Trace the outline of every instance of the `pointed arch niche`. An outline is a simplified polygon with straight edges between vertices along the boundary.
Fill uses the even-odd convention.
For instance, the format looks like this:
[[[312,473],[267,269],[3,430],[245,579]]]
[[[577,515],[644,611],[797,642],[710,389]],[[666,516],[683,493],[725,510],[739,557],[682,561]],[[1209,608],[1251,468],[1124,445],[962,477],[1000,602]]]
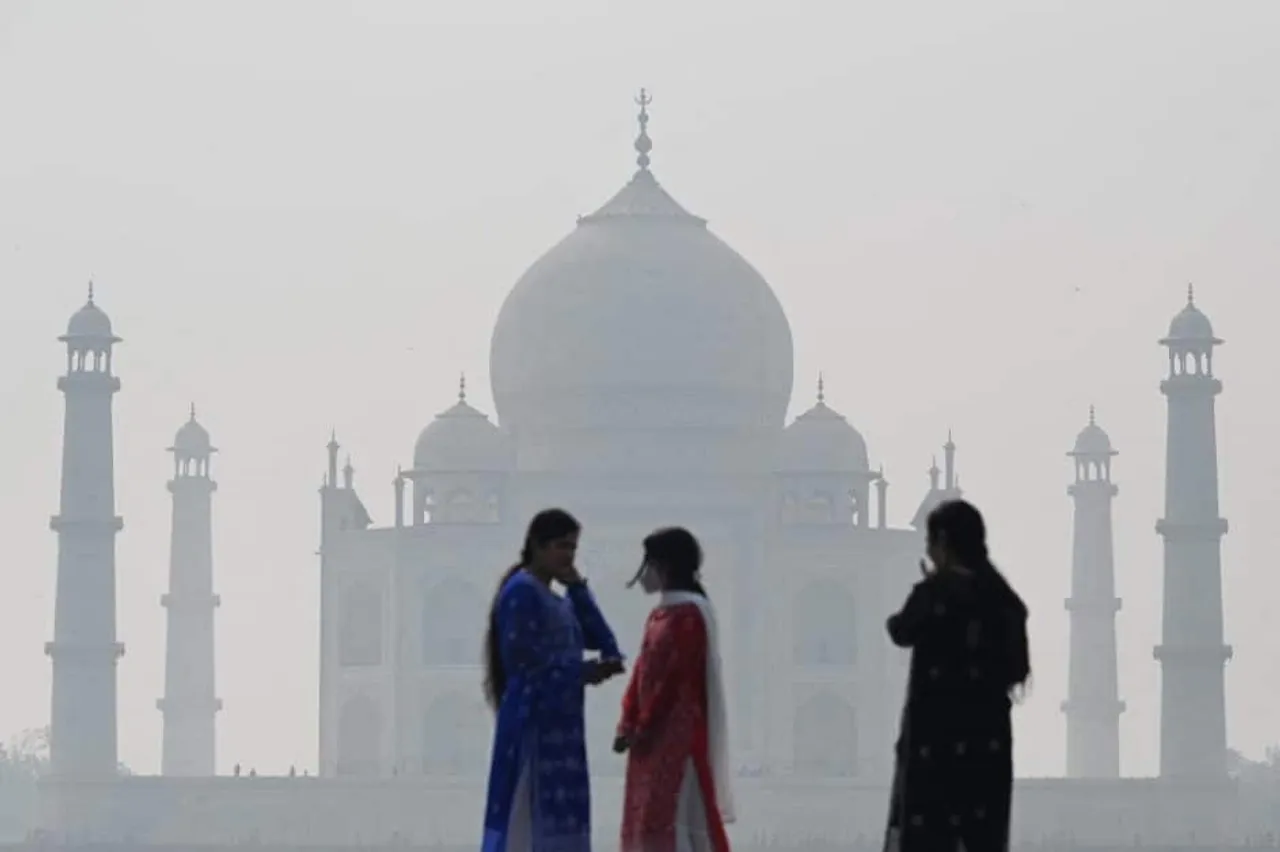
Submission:
[[[488,769],[487,757],[490,745],[491,715],[480,700],[455,693],[449,693],[436,698],[428,705],[423,717],[422,772],[429,776],[482,776]]]
[[[341,665],[347,667],[380,666],[383,656],[383,601],[380,588],[371,581],[356,581],[342,589],[339,607],[339,660]]]
[[[854,666],[857,658],[857,623],[856,602],[851,592],[842,584],[833,579],[815,580],[800,587],[794,599],[792,616],[793,634],[793,663],[799,666]]]
[[[380,707],[373,697],[358,695],[347,700],[342,707],[339,720],[337,774],[343,776],[373,777],[380,774],[381,762],[381,744],[383,733],[383,722]]]
[[[823,693],[807,699],[796,711],[793,722],[793,766],[795,775],[814,778],[843,778],[855,776],[857,768],[857,747],[856,714],[852,706],[839,696],[829,693]]]
[[[479,666],[482,661],[482,648],[487,603],[475,584],[456,578],[450,578],[427,586],[422,604],[422,663],[427,666]]]

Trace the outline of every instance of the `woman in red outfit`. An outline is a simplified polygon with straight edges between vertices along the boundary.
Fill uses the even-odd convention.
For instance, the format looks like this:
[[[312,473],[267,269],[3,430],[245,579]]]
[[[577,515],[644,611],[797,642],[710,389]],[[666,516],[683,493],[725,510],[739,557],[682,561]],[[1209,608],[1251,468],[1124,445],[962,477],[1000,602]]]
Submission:
[[[614,749],[628,754],[625,801],[621,834],[621,852],[729,852],[724,825],[733,821],[724,692],[714,613],[698,577],[703,554],[695,537],[682,527],[659,530],[644,539],[644,561],[632,584],[639,582],[647,593],[660,593],[659,602],[647,620],[641,649],[624,701]]]

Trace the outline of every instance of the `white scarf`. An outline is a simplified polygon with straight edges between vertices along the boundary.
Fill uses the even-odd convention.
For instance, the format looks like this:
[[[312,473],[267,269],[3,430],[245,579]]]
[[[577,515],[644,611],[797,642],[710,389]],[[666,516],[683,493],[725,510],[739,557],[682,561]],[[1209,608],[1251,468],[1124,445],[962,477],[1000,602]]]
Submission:
[[[665,591],[660,595],[659,608],[687,604],[696,605],[703,619],[707,637],[706,660],[706,680],[708,741],[709,755],[716,798],[723,822],[732,823],[736,817],[731,783],[732,775],[728,752],[728,737],[726,703],[715,613],[708,599],[695,593],[680,591]]]

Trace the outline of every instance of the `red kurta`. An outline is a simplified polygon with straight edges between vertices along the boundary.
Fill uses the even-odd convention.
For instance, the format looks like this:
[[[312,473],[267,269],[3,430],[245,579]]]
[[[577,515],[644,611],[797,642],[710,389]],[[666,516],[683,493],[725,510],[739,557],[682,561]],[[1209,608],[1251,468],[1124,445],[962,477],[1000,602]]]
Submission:
[[[623,703],[619,734],[630,741],[621,841],[621,852],[728,852],[729,846],[717,801],[708,744],[707,630],[697,605],[687,603],[655,608],[648,618],[641,649]]]

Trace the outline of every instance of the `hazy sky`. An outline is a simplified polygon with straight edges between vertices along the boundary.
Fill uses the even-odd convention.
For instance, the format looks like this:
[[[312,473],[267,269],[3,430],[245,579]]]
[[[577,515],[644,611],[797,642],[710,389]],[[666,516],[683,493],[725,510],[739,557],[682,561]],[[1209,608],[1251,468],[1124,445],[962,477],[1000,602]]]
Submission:
[[[359,489],[378,523],[389,522],[395,465],[409,462],[415,433],[453,400],[459,372],[469,375],[472,401],[487,411],[489,327],[519,273],[631,176],[636,89],[652,90],[653,169],[667,188],[758,267],[784,302],[796,342],[796,411],[811,403],[816,372],[826,371],[828,400],[861,429],[890,479],[890,521],[904,525],[926,489],[930,456],[954,429],[964,488],[990,514],[996,555],[1032,605],[1036,691],[1018,717],[1023,774],[1062,772],[1071,509],[1067,452],[1092,402],[1118,448],[1116,513],[1125,771],[1156,769],[1161,547],[1152,525],[1162,512],[1165,357],[1156,345],[1191,282],[1226,346],[1214,364],[1227,387],[1219,405],[1228,640],[1237,652],[1228,672],[1230,742],[1251,754],[1280,739],[1276,491],[1280,407],[1275,403],[1280,207],[1279,7],[1271,2],[677,2],[226,2],[0,2],[0,374],[6,451],[0,490],[4,561],[0,601],[0,737],[47,721],[56,540],[47,521],[57,510],[63,355],[56,340],[93,279],[118,332],[117,500],[126,525],[118,539],[121,757],[138,771],[157,770],[169,529],[168,445],[193,400],[217,444],[215,516],[221,766],[314,767],[316,748],[318,494],[330,426],[353,455]]]

